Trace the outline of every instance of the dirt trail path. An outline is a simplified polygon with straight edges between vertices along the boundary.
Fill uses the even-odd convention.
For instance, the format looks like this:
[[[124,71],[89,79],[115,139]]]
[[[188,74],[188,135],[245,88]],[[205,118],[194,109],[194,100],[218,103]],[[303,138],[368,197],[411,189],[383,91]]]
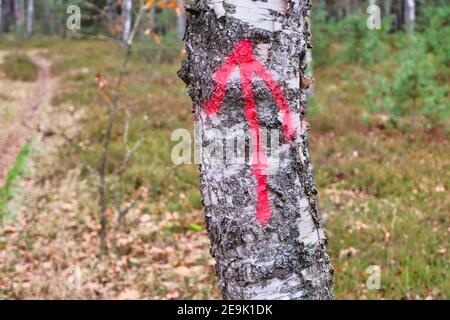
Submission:
[[[0,188],[4,184],[6,176],[13,165],[17,156],[24,145],[38,128],[40,115],[44,105],[50,98],[51,94],[51,85],[50,62],[35,53],[31,52],[27,54],[38,68],[38,78],[36,82],[28,83],[8,80],[0,76],[0,179]],[[5,54],[5,51],[0,54],[0,61]]]

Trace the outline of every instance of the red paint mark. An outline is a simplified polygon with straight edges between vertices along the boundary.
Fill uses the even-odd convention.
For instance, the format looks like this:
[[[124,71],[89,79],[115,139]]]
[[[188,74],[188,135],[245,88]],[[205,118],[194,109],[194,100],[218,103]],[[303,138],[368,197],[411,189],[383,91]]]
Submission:
[[[214,114],[219,112],[226,90],[227,84],[234,69],[239,66],[245,105],[245,115],[249,124],[252,137],[253,149],[252,165],[253,173],[257,180],[257,190],[258,200],[256,216],[259,221],[264,224],[268,223],[272,215],[268,196],[267,177],[267,172],[268,166],[267,157],[264,152],[260,134],[260,126],[257,114],[257,110],[253,94],[253,88],[252,79],[255,74],[261,78],[266,83],[283,115],[283,131],[287,141],[291,142],[295,134],[295,130],[290,109],[279,87],[270,74],[265,68],[261,62],[257,60],[253,53],[253,44],[246,39],[239,42],[221,67],[214,75],[214,80],[216,84],[216,88],[210,101],[206,103],[205,107],[207,114]]]

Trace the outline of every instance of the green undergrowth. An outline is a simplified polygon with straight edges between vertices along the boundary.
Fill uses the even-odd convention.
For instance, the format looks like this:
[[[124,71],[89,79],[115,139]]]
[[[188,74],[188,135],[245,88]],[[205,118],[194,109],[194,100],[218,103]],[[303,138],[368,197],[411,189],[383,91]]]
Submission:
[[[36,81],[38,76],[38,68],[25,54],[15,53],[6,56],[2,64],[0,64],[0,70],[5,74],[8,79],[15,81],[28,81],[26,82]]]

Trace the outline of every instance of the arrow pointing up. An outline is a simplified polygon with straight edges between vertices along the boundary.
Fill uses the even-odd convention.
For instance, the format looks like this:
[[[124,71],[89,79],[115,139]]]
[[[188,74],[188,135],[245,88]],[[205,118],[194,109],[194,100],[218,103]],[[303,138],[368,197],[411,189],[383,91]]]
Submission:
[[[268,163],[266,154],[264,152],[260,134],[260,126],[257,114],[257,110],[253,94],[253,86],[252,79],[255,74],[266,83],[283,115],[283,130],[286,141],[290,143],[294,138],[296,131],[293,123],[292,114],[288,105],[279,87],[262,63],[258,61],[253,53],[253,45],[248,39],[244,39],[237,44],[231,54],[220,68],[214,75],[214,79],[216,87],[211,99],[205,104],[205,111],[210,115],[218,113],[226,92],[227,84],[233,71],[239,67],[241,81],[245,106],[245,115],[249,123],[252,136],[253,149],[252,166],[253,174],[257,180],[257,193],[258,199],[256,217],[263,224],[268,224],[272,214],[268,197],[267,176]]]

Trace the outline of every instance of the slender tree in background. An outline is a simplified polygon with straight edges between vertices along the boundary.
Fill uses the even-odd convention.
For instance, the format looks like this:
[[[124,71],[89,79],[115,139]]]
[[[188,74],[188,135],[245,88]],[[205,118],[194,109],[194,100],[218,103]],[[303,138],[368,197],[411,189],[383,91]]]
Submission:
[[[31,37],[31,36],[33,32],[34,11],[35,10],[34,5],[34,0],[28,0],[27,15],[27,37]]]
[[[326,238],[320,219],[307,142],[306,103],[306,84],[311,82],[304,75],[306,67],[304,60],[309,43],[308,19],[310,0],[268,1],[238,0],[193,0],[187,7],[186,49],[188,54],[178,75],[188,84],[188,92],[193,101],[193,109],[201,160],[200,170],[201,190],[212,253],[216,260],[216,272],[220,281],[222,293],[226,299],[333,299],[332,270],[326,250]],[[220,147],[211,149],[211,145],[225,141],[235,149],[235,138],[223,133],[233,128],[249,130],[249,138],[239,137],[252,152],[247,163],[224,163]],[[280,143],[278,169],[270,173],[275,148],[263,142],[263,129],[276,129]]]
[[[401,30],[404,24],[405,20],[405,2],[408,0],[400,0],[395,3],[396,24],[396,28],[397,30]]]
[[[152,28],[154,28],[156,25],[156,8],[157,7],[153,6],[149,9],[148,14],[148,20],[151,27]]]
[[[184,6],[186,1],[182,0],[177,0],[177,11],[176,9],[177,17],[177,26],[178,38],[180,41],[183,40],[185,30],[186,20],[186,16]]]
[[[107,0],[106,5],[106,10],[108,19],[107,23],[110,30],[111,32],[112,30],[112,28],[116,25],[115,16],[115,11],[116,13],[115,6],[115,1],[113,0]]]
[[[131,31],[132,23],[132,0],[123,0],[122,5],[122,14],[123,28],[122,39],[124,43],[126,43],[129,37]]]
[[[386,15],[390,15],[391,13],[392,1],[390,0],[384,0],[384,12]]]
[[[312,40],[311,31],[311,25],[312,24],[308,23],[308,31],[310,38],[309,44],[307,47],[305,56],[304,61],[306,67],[305,72],[305,73],[311,80],[311,82],[306,89],[307,97],[309,97],[313,96],[314,92],[314,87],[312,82],[314,78],[313,77],[313,47],[311,44]],[[323,0],[319,0],[319,2],[315,2],[320,5],[322,4],[323,6]],[[308,15],[308,19],[309,19],[310,13],[309,11]]]
[[[23,33],[23,29],[25,20],[25,13],[24,15],[25,9],[24,0],[15,0],[14,5],[15,10],[16,28],[16,32],[20,35],[24,34]]]
[[[11,22],[14,18],[13,9],[13,5],[12,0],[1,0],[2,4],[2,28],[3,32],[9,32],[10,30],[10,26]]]
[[[411,35],[414,33],[415,13],[415,1],[413,0],[405,0],[405,21],[408,33]]]
[[[55,31],[54,10],[54,0],[47,0],[46,4],[43,8],[45,20],[45,25],[44,23],[46,33],[52,35],[54,35]]]
[[[3,0],[0,0],[0,35],[3,34],[4,30],[4,23],[3,14],[4,16],[3,9]]]

